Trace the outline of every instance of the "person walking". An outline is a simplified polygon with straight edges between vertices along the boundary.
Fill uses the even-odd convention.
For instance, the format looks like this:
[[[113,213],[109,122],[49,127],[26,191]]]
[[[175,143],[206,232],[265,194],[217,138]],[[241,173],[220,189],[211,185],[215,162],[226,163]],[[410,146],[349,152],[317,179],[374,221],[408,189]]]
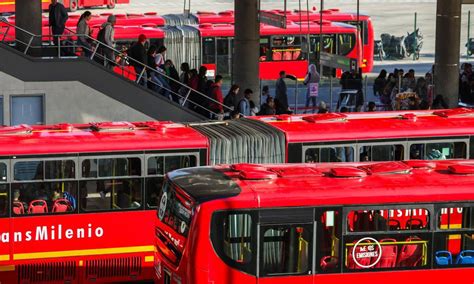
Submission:
[[[305,78],[303,83],[307,86],[306,98],[306,102],[305,107],[308,108],[310,103],[311,101],[312,103],[312,113],[314,113],[317,106],[317,100],[319,89],[320,76],[317,70],[316,65],[312,64],[310,64],[308,68],[308,72]],[[306,113],[306,109],[305,112],[303,113]]]
[[[287,86],[284,79],[286,78],[286,72],[284,71],[280,71],[279,74],[279,78],[276,82],[275,86],[276,90],[275,91],[275,99],[279,102],[279,106],[282,110],[287,111],[288,111],[289,107],[288,101],[287,90]]]
[[[60,39],[61,35],[64,33],[65,27],[66,22],[68,18],[68,14],[66,9],[63,4],[58,2],[58,0],[52,0],[49,6],[49,23],[50,31],[53,37],[53,41],[56,46],[58,46]]]
[[[249,116],[251,115],[250,98],[253,93],[254,92],[250,89],[246,89],[244,92],[244,96],[240,101],[238,105],[238,109],[243,116]]]
[[[130,65],[134,67],[137,78],[137,83],[147,88],[147,83],[148,79],[147,74],[144,70],[148,62],[147,57],[147,50],[145,46],[147,41],[145,34],[140,34],[137,42],[133,44],[129,51],[129,55],[133,60],[130,61]]]
[[[78,45],[82,47],[83,52],[84,56],[90,58],[90,57],[92,53],[92,47],[90,43],[90,39],[91,31],[90,27],[88,23],[92,17],[91,12],[89,11],[85,11],[80,17],[77,26],[76,32],[78,36],[77,39]]]
[[[384,92],[384,89],[388,82],[387,81],[387,71],[384,69],[382,69],[377,77],[374,82],[373,89],[374,96],[378,96],[382,97]]]
[[[115,58],[114,53],[115,43],[114,36],[115,32],[114,27],[116,23],[116,19],[115,15],[109,15],[106,22],[102,24],[101,29],[98,34],[98,41],[105,45],[100,47],[100,51],[104,58],[104,64],[107,68],[112,69],[115,67]]]
[[[239,85],[233,84],[230,89],[224,100],[224,105],[228,107],[230,110],[234,110],[236,108],[237,102],[237,97],[240,90],[240,89]]]
[[[221,87],[223,82],[223,77],[220,75],[216,75],[214,83],[210,86],[210,91],[209,89],[210,98],[214,100],[209,102],[209,110],[210,110],[216,114],[218,119],[222,116],[224,112],[223,107],[223,96]]]

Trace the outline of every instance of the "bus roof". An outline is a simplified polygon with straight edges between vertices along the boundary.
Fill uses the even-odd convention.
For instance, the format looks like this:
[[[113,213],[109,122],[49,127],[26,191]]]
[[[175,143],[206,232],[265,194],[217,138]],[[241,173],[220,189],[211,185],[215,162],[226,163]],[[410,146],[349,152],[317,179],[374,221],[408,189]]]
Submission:
[[[261,24],[260,33],[262,36],[277,35],[293,35],[306,34],[308,30],[308,26],[306,24],[302,25],[292,22],[287,22],[287,29],[284,29],[272,26]],[[199,25],[198,27],[202,37],[232,36],[234,36],[234,24],[210,24],[208,23]],[[327,21],[323,21],[322,30],[323,33],[354,33],[357,31],[356,27]],[[310,22],[310,34],[320,34],[320,27],[319,22]]]
[[[349,163],[295,164],[269,165],[238,164],[230,166],[223,166],[177,170],[168,175],[171,181],[176,177],[181,178],[181,185],[186,177],[199,185],[201,175],[205,172],[217,171],[227,177],[219,179],[218,175],[214,175],[214,179],[205,192],[209,195],[205,196],[192,187],[179,187],[198,203],[214,200],[221,201],[223,206],[236,210],[240,208],[260,208],[278,207],[354,205],[401,203],[420,203],[468,201],[474,200],[474,162],[466,160],[460,161],[411,161],[403,162]],[[227,190],[223,189],[212,191],[213,184],[225,183],[235,183]]]
[[[388,112],[358,113],[337,113],[291,116],[286,115],[258,117],[251,118],[266,122],[284,132],[288,143],[320,142],[333,141],[345,141],[379,139],[392,139],[401,138],[424,137],[461,136],[474,133],[474,126],[472,122],[474,110],[461,108],[457,109],[438,111],[410,111]]]
[[[121,122],[92,124],[62,124],[46,126],[32,126],[24,125],[9,127],[0,127],[0,156],[35,155],[49,154],[88,153],[96,152],[137,151],[206,148],[208,143],[205,137],[193,129],[184,125],[170,122],[143,122],[135,123]]]

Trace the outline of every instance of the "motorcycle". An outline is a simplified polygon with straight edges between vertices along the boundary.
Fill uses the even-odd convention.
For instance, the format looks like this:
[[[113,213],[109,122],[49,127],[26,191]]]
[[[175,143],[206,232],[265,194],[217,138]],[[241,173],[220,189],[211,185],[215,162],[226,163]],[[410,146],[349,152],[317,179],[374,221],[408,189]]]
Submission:
[[[423,37],[419,31],[419,29],[415,29],[417,30],[409,34],[407,31],[407,36],[404,41],[404,43],[406,51],[406,55],[409,57],[413,55],[414,53],[416,60],[418,60],[420,56],[420,52],[423,44]]]
[[[406,54],[405,46],[404,41],[405,37],[403,36],[397,37],[386,33],[381,35],[381,41],[385,55],[385,59],[401,59],[405,58]]]
[[[374,57],[378,57],[378,58],[381,62],[385,58],[385,54],[382,41],[380,40],[375,40],[374,43]]]

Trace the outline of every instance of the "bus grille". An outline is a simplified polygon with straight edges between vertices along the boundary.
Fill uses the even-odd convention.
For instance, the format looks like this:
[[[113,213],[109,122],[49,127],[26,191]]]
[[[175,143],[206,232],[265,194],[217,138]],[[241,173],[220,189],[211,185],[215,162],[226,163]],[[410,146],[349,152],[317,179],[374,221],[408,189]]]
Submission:
[[[142,268],[141,257],[127,257],[125,258],[102,259],[94,260],[90,260],[86,261],[86,275],[88,279],[110,278],[117,277],[133,277],[141,274]]]
[[[62,262],[49,262],[30,264],[24,264],[18,265],[18,283],[36,283],[55,282],[57,281],[62,283],[75,280],[76,276],[76,263],[73,261],[66,261]]]

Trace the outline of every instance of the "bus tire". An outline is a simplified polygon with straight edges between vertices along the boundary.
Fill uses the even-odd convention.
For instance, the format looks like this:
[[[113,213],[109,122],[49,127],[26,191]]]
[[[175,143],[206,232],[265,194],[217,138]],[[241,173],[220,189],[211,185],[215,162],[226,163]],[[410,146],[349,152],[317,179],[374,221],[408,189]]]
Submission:
[[[69,10],[70,12],[74,12],[78,10],[78,1],[76,0],[71,0],[70,3]]]
[[[108,3],[107,6],[108,9],[114,9],[116,4],[116,0],[108,0],[107,3]]]

